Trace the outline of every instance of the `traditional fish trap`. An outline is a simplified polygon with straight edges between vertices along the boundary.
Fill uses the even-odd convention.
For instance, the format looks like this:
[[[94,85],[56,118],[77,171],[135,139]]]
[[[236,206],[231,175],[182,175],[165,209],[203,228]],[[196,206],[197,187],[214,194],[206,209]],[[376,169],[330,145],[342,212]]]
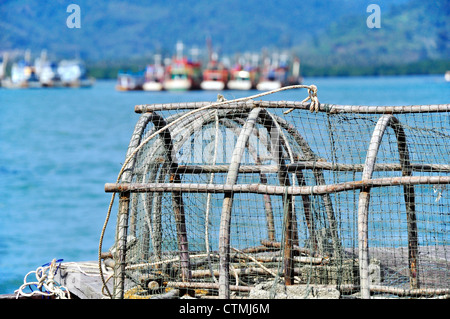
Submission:
[[[307,298],[322,288],[338,292],[338,297],[349,296],[364,298],[377,294],[385,296],[432,297],[449,295],[449,207],[448,185],[450,181],[450,105],[388,107],[317,105],[316,112],[309,112],[311,103],[299,102],[247,100],[243,101],[140,105],[135,110],[141,114],[130,142],[125,164],[118,183],[106,184],[105,191],[120,194],[115,244],[111,251],[115,261],[113,298],[167,298],[187,293],[194,297]]]

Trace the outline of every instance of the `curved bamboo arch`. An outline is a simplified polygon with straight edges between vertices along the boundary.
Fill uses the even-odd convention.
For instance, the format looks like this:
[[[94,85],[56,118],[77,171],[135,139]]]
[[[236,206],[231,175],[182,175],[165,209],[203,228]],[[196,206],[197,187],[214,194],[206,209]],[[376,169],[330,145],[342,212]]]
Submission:
[[[125,279],[126,253],[127,239],[129,212],[130,192],[125,192],[120,194],[119,206],[119,210],[117,218],[116,253],[116,265],[114,268],[114,288],[113,295],[117,298],[123,298],[124,293]],[[127,157],[137,148],[141,141],[143,133],[151,118],[151,113],[141,115],[136,125],[127,150]],[[121,182],[131,182],[132,174],[136,161],[136,157],[134,157],[126,166],[123,174],[121,178]]]
[[[228,192],[224,195],[222,212],[220,221],[219,236],[219,297],[223,299],[229,299],[230,295],[229,282],[229,268],[230,236],[231,214],[233,199],[233,192]],[[238,171],[244,151],[246,145],[250,135],[256,123],[256,119],[261,111],[261,108],[255,108],[250,113],[235,145],[227,175],[226,184],[233,185],[236,183],[238,175]]]
[[[116,275],[117,281],[114,285],[115,289],[114,295],[119,298],[123,298],[125,278],[126,246],[129,211],[130,193],[126,192],[121,195],[119,206],[120,210],[118,221],[118,239],[119,265]],[[172,204],[176,223],[178,247],[180,252],[181,272],[183,281],[188,281],[191,277],[187,235],[184,210],[181,193],[179,192],[172,192]],[[140,143],[144,130],[151,121],[157,131],[167,126],[167,124],[163,117],[156,113],[149,113],[142,116],[135,127],[128,151],[127,155],[133,152]],[[170,181],[176,183],[181,181],[180,176],[176,171],[178,165],[176,159],[173,143],[170,131],[166,129],[159,134],[166,150],[166,155],[169,165]],[[136,161],[135,156],[127,165],[122,176],[121,182],[130,182],[132,178],[132,174]]]
[[[392,115],[383,115],[378,121],[373,132],[367,153],[364,167],[362,175],[362,181],[371,179],[374,171],[378,152],[384,133],[389,126],[394,130],[397,142],[402,172],[402,176],[411,176],[412,172],[412,167],[410,161],[405,132],[398,119]],[[358,234],[359,256],[360,279],[361,297],[365,299],[370,298],[369,275],[368,236],[368,211],[370,200],[370,187],[365,187],[360,191],[358,206]],[[418,288],[418,283],[417,278],[418,272],[417,265],[418,247],[414,189],[414,185],[404,185],[404,193],[407,217],[408,233],[408,250],[410,273],[410,282],[411,288]]]

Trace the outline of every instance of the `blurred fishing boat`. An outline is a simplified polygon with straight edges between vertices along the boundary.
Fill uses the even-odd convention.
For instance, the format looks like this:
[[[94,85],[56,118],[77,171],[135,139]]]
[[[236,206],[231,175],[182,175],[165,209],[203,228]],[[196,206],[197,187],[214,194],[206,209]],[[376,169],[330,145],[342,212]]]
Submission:
[[[155,60],[153,65],[147,65],[145,72],[145,77],[144,82],[142,86],[144,91],[159,91],[163,90],[164,75],[165,75],[164,67],[161,63],[161,55],[155,55]]]
[[[12,65],[11,72],[11,77],[7,78],[2,81],[2,86],[6,88],[38,88],[42,86],[37,76],[36,75],[34,66],[25,60],[20,60]]]
[[[23,59],[13,63],[10,72],[10,77],[5,78],[6,62],[7,59],[3,59],[2,65],[0,67],[0,78],[2,86],[6,88],[30,88],[53,87],[88,87],[92,86],[95,80],[87,75],[86,68],[82,60],[63,60],[58,63],[48,59],[46,50],[42,50],[40,56],[35,59],[31,64],[31,55],[28,49],[24,55]]]
[[[142,90],[145,82],[145,77],[143,72],[136,72],[138,73],[119,71],[117,78],[116,90],[121,91],[131,91]]]
[[[302,83],[303,79],[301,75],[301,71],[300,67],[301,67],[300,63],[300,59],[298,57],[294,57],[291,65],[291,69],[288,75],[287,81],[286,85],[297,85]]]
[[[256,87],[256,81],[258,77],[258,70],[256,67],[248,65],[243,67],[239,63],[232,68],[230,75],[230,79],[227,85],[228,89],[233,90],[250,90]]]
[[[171,66],[168,67],[168,73],[169,77],[164,83],[164,88],[167,90],[194,90],[200,88],[201,78],[201,70],[199,64],[194,64],[186,59],[174,61]]]
[[[38,75],[39,80],[44,87],[59,87],[63,86],[61,79],[58,73],[58,67],[57,63],[49,61],[48,61],[42,65]]]
[[[450,71],[447,71],[445,74],[445,80],[448,82],[450,82]]]
[[[47,51],[42,49],[40,57],[36,58],[34,64],[35,71],[37,78],[38,76],[39,81],[43,87],[61,87],[62,83],[60,77],[58,73],[58,63],[51,61],[47,58]]]
[[[255,89],[257,84],[259,80],[259,73],[260,69],[259,60],[260,58],[258,54],[245,53],[242,57],[237,57],[235,66],[230,70],[230,79],[227,86],[230,90],[248,90]]]
[[[278,53],[273,53],[271,59],[267,56],[264,57],[260,75],[260,79],[256,87],[257,90],[264,91],[275,90],[280,88],[285,85],[286,85],[288,73],[288,66],[287,55],[283,55],[279,56]]]
[[[252,87],[252,83],[250,79],[250,73],[247,71],[239,69],[235,69],[231,71],[231,78],[227,85],[228,89],[233,90],[250,90]]]
[[[222,65],[216,62],[208,65],[208,66],[203,72],[203,80],[201,83],[201,89],[206,90],[223,90],[227,88],[228,76],[228,70]]]
[[[57,73],[61,81],[61,85],[65,87],[89,87],[93,85],[95,79],[88,77],[85,65],[82,61],[76,59],[74,60],[62,60],[58,65],[57,69]]]
[[[284,82],[283,80],[283,82],[278,78],[284,76],[283,72],[280,76],[276,76],[280,73],[284,71],[283,69],[271,69],[265,72],[264,71],[264,76],[256,86],[257,90],[264,91],[266,91],[278,89],[282,87]]]
[[[218,91],[226,89],[229,76],[229,72],[227,68],[218,60],[218,54],[213,51],[210,37],[207,39],[208,57],[208,63],[206,69],[203,70],[203,80],[201,83],[201,89],[206,90],[214,90]]]
[[[2,59],[0,61],[0,88],[2,85],[2,83],[5,77],[6,73],[6,69],[8,57],[8,54],[6,53],[4,53]]]
[[[177,44],[177,56],[171,61],[167,67],[166,74],[166,78],[164,82],[164,89],[171,91],[180,91],[193,90],[200,89],[200,85],[202,80],[202,76],[201,63],[194,61],[182,56],[183,45],[180,41]]]

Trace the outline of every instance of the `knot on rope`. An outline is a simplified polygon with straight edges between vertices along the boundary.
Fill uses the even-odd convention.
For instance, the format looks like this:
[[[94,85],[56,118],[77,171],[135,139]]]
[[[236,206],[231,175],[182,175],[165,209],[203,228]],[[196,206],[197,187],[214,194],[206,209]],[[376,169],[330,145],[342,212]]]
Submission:
[[[308,89],[308,96],[304,101],[303,99],[302,103],[307,101],[310,100],[311,100],[310,107],[310,111],[313,112],[318,112],[320,104],[317,95],[317,88],[315,85],[311,85]]]
[[[311,85],[309,86],[300,86],[308,89],[308,97],[301,101],[302,104],[308,101],[309,100],[311,100],[310,107],[310,111],[313,112],[318,112],[320,104],[317,95],[317,88],[315,85]],[[292,108],[284,112],[284,114],[287,114],[293,111],[296,108]]]

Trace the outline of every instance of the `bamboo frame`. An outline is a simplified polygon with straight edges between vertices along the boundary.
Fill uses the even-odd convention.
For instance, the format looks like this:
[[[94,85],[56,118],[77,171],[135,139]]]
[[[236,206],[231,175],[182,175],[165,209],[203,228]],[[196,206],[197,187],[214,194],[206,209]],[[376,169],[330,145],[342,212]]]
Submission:
[[[330,194],[353,190],[361,190],[358,205],[358,240],[362,298],[370,298],[370,291],[377,291],[379,286],[368,286],[368,212],[371,188],[403,185],[408,222],[410,281],[411,290],[403,290],[405,294],[426,290],[419,289],[417,263],[418,250],[414,192],[414,185],[431,184],[450,184],[450,176],[411,176],[413,171],[430,172],[450,172],[450,165],[436,164],[416,164],[410,163],[405,133],[400,123],[392,114],[450,111],[450,104],[399,106],[356,106],[321,104],[318,111],[333,114],[339,113],[384,114],[379,120],[373,133],[365,164],[352,164],[330,163],[318,159],[306,141],[297,130],[283,119],[268,112],[265,108],[288,108],[309,111],[310,103],[283,101],[252,101],[231,102],[194,114],[159,134],[161,139],[156,142],[164,145],[169,156],[168,163],[170,167],[170,183],[144,181],[140,183],[131,183],[136,158],[129,162],[119,183],[105,185],[105,192],[121,192],[117,234],[118,261],[115,271],[115,297],[123,297],[127,232],[129,219],[131,232],[135,231],[135,214],[130,212],[130,193],[151,193],[152,197],[165,192],[172,192],[172,203],[177,225],[177,236],[182,267],[182,281],[180,288],[201,287],[195,283],[188,282],[192,277],[190,266],[182,193],[207,193],[210,200],[212,194],[224,194],[224,198],[219,231],[219,283],[212,284],[211,289],[219,289],[219,298],[229,298],[231,290],[237,289],[229,283],[230,267],[230,221],[232,217],[233,197],[235,193],[248,193],[263,194],[268,225],[269,242],[273,242],[275,235],[271,230],[270,221],[271,208],[270,196],[282,196],[285,210],[284,275],[286,284],[293,284],[293,260],[292,251],[299,248],[295,244],[296,224],[291,222],[295,219],[294,196],[301,196],[308,229],[316,253],[317,247],[313,217],[309,209],[310,196],[319,194],[323,197],[333,242],[335,258],[339,258],[341,251]],[[228,119],[240,123],[233,126],[238,139],[229,165],[205,165],[178,165],[175,155],[177,149],[194,133],[213,120],[218,124],[219,118],[222,125],[226,125]],[[135,129],[126,157],[139,145],[145,128],[150,121],[155,125],[154,131],[160,130],[183,114],[179,113],[165,120],[153,111],[166,110],[195,109],[209,105],[213,102],[136,105],[135,112],[144,113]],[[252,151],[248,141],[257,123],[261,123],[269,130],[271,139],[270,149],[277,165],[261,165],[257,153]],[[376,158],[383,134],[388,127],[394,128],[400,156],[400,163],[376,163]],[[362,172],[361,180],[326,185],[322,170],[357,172]],[[180,174],[210,173],[212,177],[209,184],[182,183]],[[235,184],[240,173],[259,173],[261,184]],[[372,178],[373,171],[402,171],[402,177]],[[302,156],[293,153],[282,129],[286,130],[303,152]],[[304,169],[312,169],[317,185],[307,187],[303,174]],[[248,149],[257,165],[240,165],[244,149]],[[227,173],[227,182],[221,186],[212,183],[215,173]],[[278,173],[279,186],[267,184],[265,173]],[[173,141],[171,136],[176,136],[185,127],[191,132],[181,140]],[[290,164],[284,164],[283,147],[290,157]],[[236,116],[250,113],[247,120]],[[292,186],[288,177],[292,172]],[[214,276],[211,266],[208,272]],[[242,291],[248,291],[246,286]]]
[[[398,119],[391,115],[383,115],[378,121],[374,130],[372,136],[367,153],[365,165],[362,176],[362,181],[369,180],[372,176],[378,152],[382,139],[387,127],[392,127],[396,135],[402,170],[402,174],[405,178],[411,176],[412,171],[409,156],[405,133]],[[370,186],[365,186],[361,190],[359,197],[358,210],[358,238],[359,248],[361,297],[364,299],[370,299],[369,276],[368,235],[368,211],[370,199]],[[418,288],[417,278],[418,274],[417,263],[418,249],[417,228],[415,212],[414,185],[408,184],[403,184],[407,217],[409,250],[410,278],[410,284],[412,289]]]

